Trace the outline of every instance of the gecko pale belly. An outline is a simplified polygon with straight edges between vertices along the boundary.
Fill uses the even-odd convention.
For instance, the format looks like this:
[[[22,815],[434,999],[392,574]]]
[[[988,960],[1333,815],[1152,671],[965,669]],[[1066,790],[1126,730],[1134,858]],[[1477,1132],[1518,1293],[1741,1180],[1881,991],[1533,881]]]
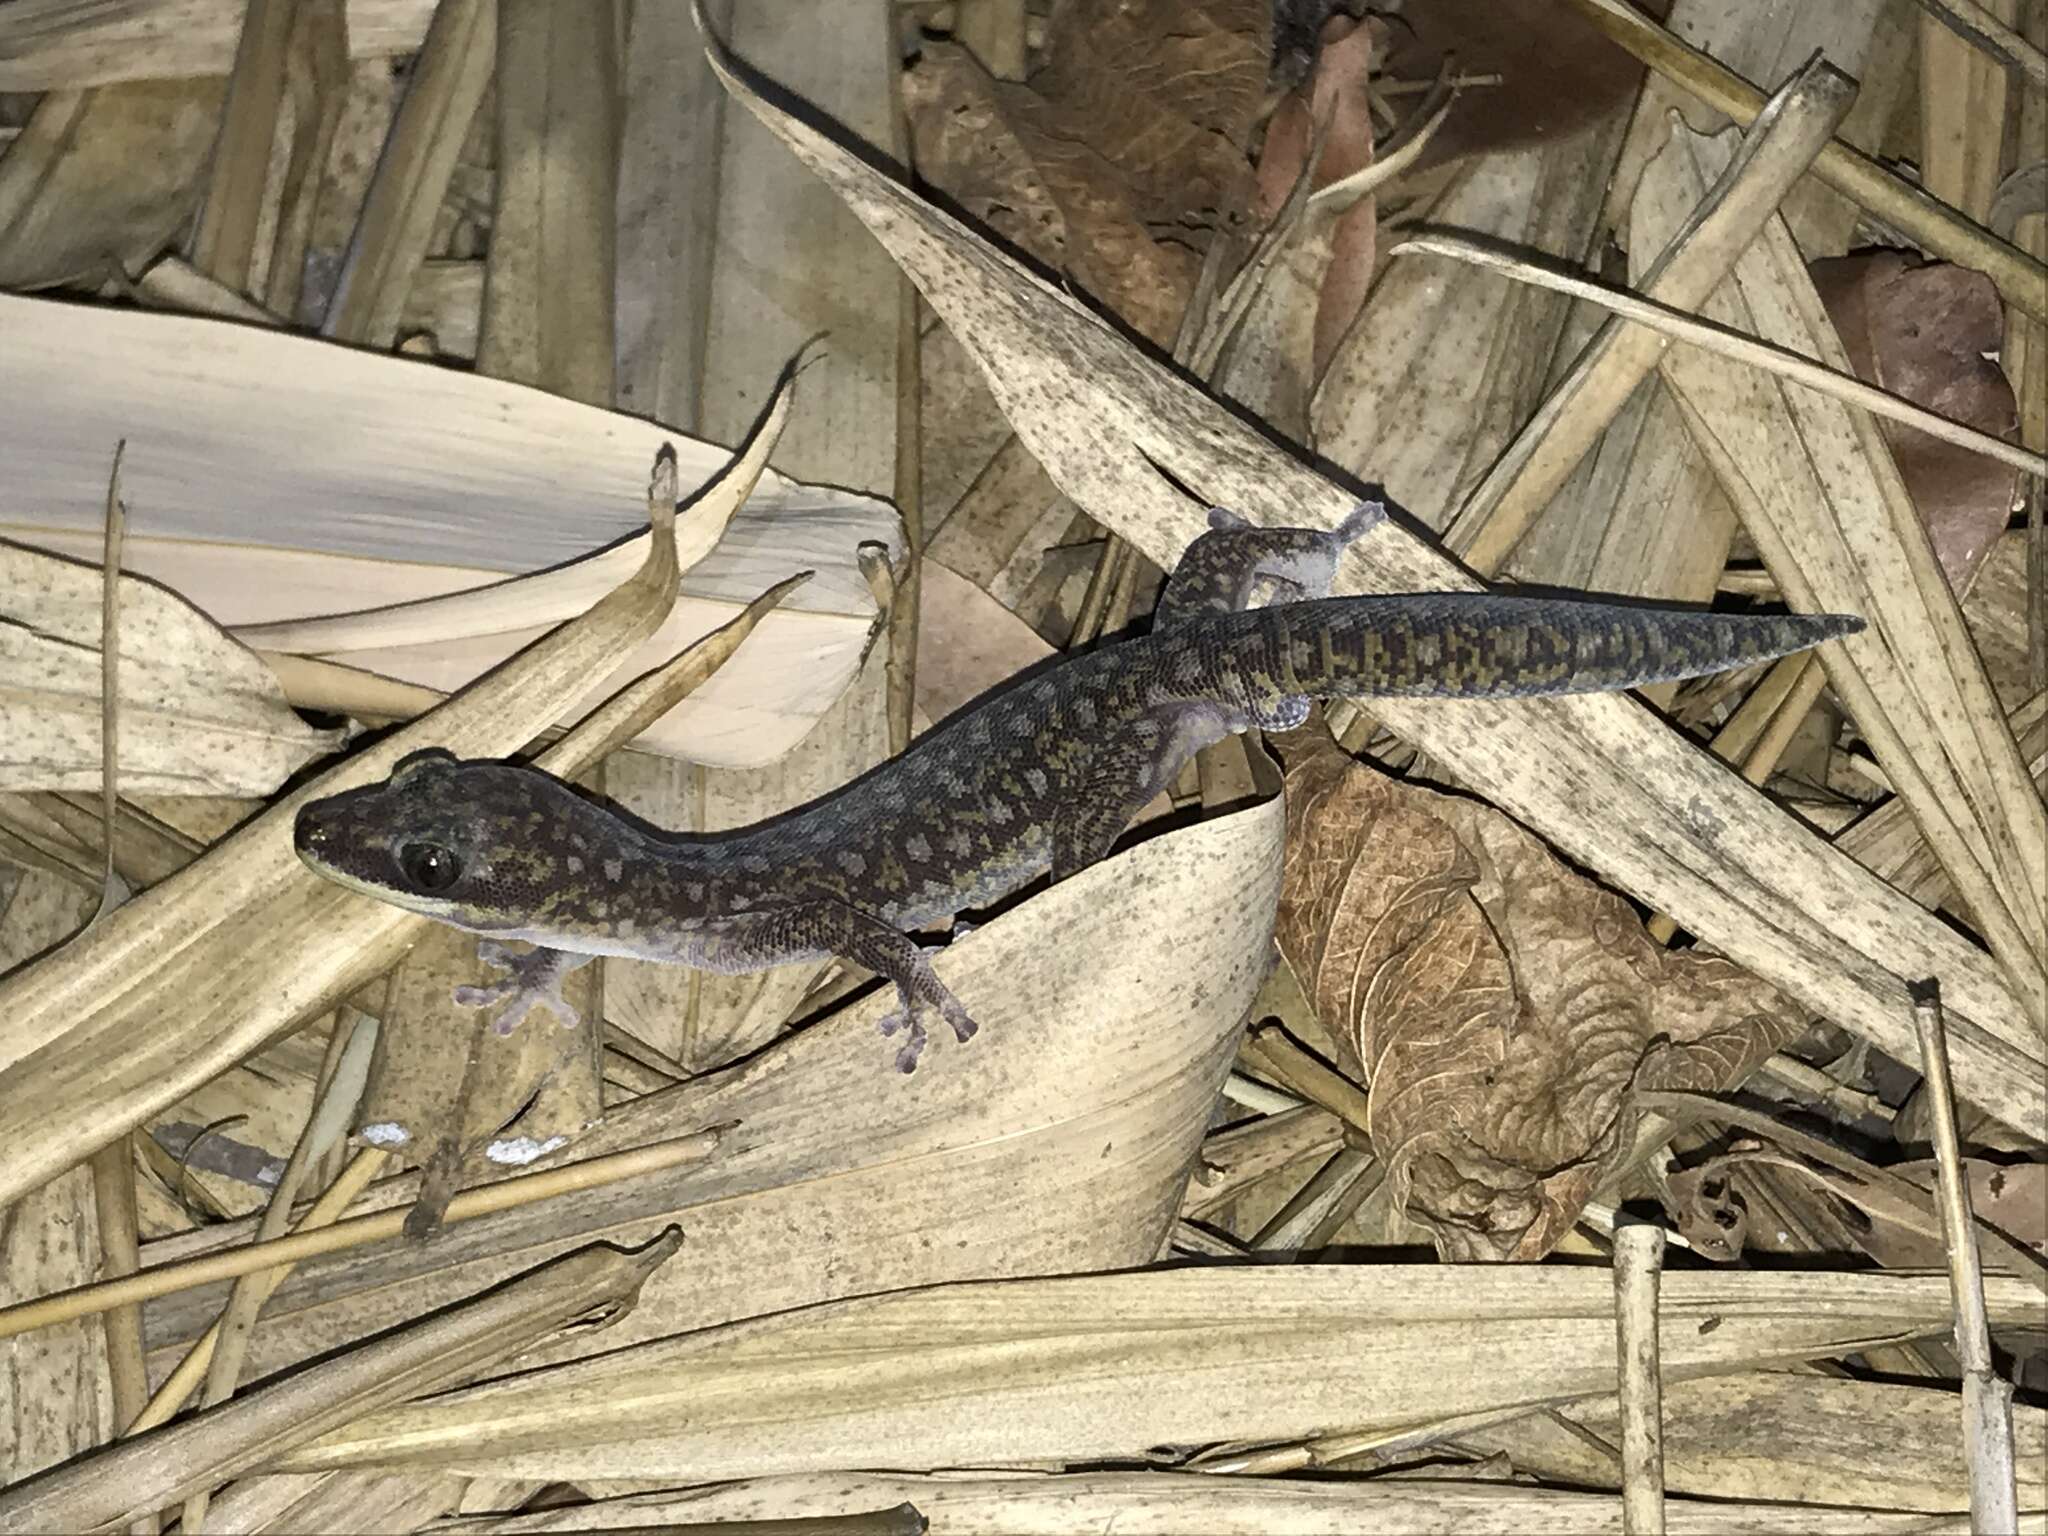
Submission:
[[[668,834],[599,805],[538,770],[422,752],[402,763],[388,781],[306,805],[295,827],[300,856],[328,878],[477,933],[544,946],[531,958],[487,951],[512,977],[469,1002],[509,995],[553,1006],[565,956],[624,955],[732,972],[833,955],[869,968],[896,984],[900,1006],[883,1028],[908,1027],[896,1064],[913,1070],[934,1013],[964,1042],[976,1028],[908,932],[1007,895],[1048,869],[1062,879],[1105,855],[1124,826],[1197,749],[1241,729],[1297,724],[1313,697],[1505,698],[1626,688],[1761,661],[1862,627],[1845,616],[1745,616],[1480,594],[1318,598],[1243,611],[1257,580],[1311,593],[1326,589],[1340,548],[1378,520],[1371,507],[1334,532],[1248,529],[1222,513],[1177,569],[1152,633],[1060,662],[962,712],[847,787],[777,818],[719,835]]]

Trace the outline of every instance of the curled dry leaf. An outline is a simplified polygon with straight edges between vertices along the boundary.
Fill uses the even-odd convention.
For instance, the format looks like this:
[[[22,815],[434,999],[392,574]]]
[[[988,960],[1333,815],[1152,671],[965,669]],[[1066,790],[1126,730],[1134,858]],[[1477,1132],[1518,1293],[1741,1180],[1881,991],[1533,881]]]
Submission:
[[[1145,0],[1137,5],[1092,3],[1070,7],[1054,30],[1052,57],[1027,85],[995,80],[962,47],[929,43],[902,85],[920,171],[1007,240],[1077,283],[1155,342],[1172,340],[1199,266],[1187,240],[1198,230],[1234,225],[1252,200],[1244,147],[1265,80],[1267,9],[1244,0]]]
[[[1298,757],[1288,766],[1288,846],[1278,939],[1350,1070],[1370,1085],[1370,1134],[1411,1217],[1428,1228],[1445,1258],[1540,1258],[1568,1231],[1612,1159],[1628,1149],[1633,1088],[1685,1084],[1708,1091],[1732,1086],[1804,1024],[1780,993],[1729,962],[1657,946],[1627,902],[1567,869],[1541,841],[1489,806],[1390,780],[1325,744]]]
[[[1813,262],[1813,280],[1858,375],[1924,407],[1989,433],[2008,437],[2019,425],[2014,391],[1995,358],[2003,340],[2003,311],[1995,285],[1984,274],[1947,263],[1912,265],[1901,251],[1884,250]],[[1950,587],[1966,592],[2011,517],[2019,487],[2018,471],[1907,426],[1880,422]]]
[[[177,595],[133,577],[121,578],[119,774],[123,793],[267,796],[308,761],[334,749],[341,733],[311,729],[292,711],[271,671]],[[0,787],[17,790],[96,790],[101,783],[101,571],[16,544],[0,542],[0,670],[9,680],[0,704]]]

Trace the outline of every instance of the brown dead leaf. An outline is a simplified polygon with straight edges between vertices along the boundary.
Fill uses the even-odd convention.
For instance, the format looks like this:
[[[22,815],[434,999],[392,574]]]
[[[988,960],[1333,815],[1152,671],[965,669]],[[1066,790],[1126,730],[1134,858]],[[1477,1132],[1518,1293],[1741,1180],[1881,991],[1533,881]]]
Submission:
[[[1430,1229],[1444,1258],[1540,1258],[1568,1231],[1611,1161],[1629,1146],[1636,1087],[1728,1088],[1796,1032],[1802,1021],[1782,995],[1729,962],[1655,945],[1626,901],[1567,870],[1541,841],[1490,806],[1390,780],[1325,744],[1292,757],[1287,774],[1288,840],[1278,938],[1348,1069],[1370,1086],[1371,1136],[1411,1217]]]
[[[1200,264],[1190,244],[1204,230],[1233,226],[1245,216],[1253,190],[1244,147],[1265,78],[1266,8],[1240,0],[1148,0],[1130,5],[1091,0],[1061,11],[1048,64],[1027,85],[995,80],[964,48],[932,42],[902,87],[919,171],[999,235],[1078,284],[1154,342],[1171,342]]]
[[[1318,189],[1364,168],[1374,159],[1375,138],[1368,87],[1373,58],[1372,29],[1341,14],[1330,19],[1323,28],[1322,43],[1308,81],[1281,100],[1268,127],[1257,170],[1257,211],[1263,222],[1279,213],[1307,163],[1313,141],[1320,133],[1321,145],[1312,185]],[[1376,200],[1368,196],[1339,216],[1324,236],[1327,246],[1314,323],[1309,380],[1318,379],[1363,303],[1373,275],[1377,227]]]
[[[1963,1161],[1973,1215],[1981,1222],[1998,1229],[2017,1246],[2048,1261],[2048,1163],[2028,1162],[2005,1164],[1968,1157]],[[1869,1230],[1858,1235],[1861,1246],[1877,1263],[1888,1268],[1940,1268],[1947,1262],[1943,1240],[1872,1210]],[[1937,1165],[1931,1158],[1893,1166],[1890,1171],[1932,1192],[1937,1182]],[[1996,1263],[1995,1255],[1986,1255],[1987,1266]]]
[[[1944,262],[1911,265],[1904,252],[1881,250],[1811,263],[1812,278],[1858,375],[1916,403],[1986,432],[2009,437],[2018,425],[2015,393],[1992,356],[2002,346],[2003,312],[1996,288],[1986,275]],[[1903,425],[1880,422],[1948,582],[1959,594],[1967,591],[2012,514],[2018,488],[2018,471]]]

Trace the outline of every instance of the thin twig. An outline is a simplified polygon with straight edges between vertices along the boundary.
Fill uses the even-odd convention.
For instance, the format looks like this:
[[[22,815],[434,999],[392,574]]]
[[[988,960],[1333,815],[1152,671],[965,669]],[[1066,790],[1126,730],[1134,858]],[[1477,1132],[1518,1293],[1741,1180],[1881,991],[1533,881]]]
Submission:
[[[1981,1269],[1967,1184],[1963,1175],[1938,983],[1929,978],[1912,986],[1914,1021],[1919,1041],[1927,1099],[1932,1113],[1932,1138],[1939,1174],[1939,1195],[1956,1323],[1955,1341],[1963,1372],[1964,1443],[1969,1470],[1972,1529],[1985,1532],[2017,1530],[2017,1505],[2011,1406],[2014,1389],[1994,1373]]]
[[[1658,1299],[1666,1232],[1658,1225],[1637,1222],[1621,1226],[1615,1232],[1614,1251],[1623,1487],[1623,1528],[1631,1536],[1662,1536],[1665,1530]]]
[[[1440,255],[1501,272],[1519,281],[1594,302],[1629,320],[1699,348],[1756,367],[2018,469],[2038,479],[2048,480],[2048,458],[1953,420],[1847,374],[1840,373],[1799,354],[1642,298],[1638,295],[1555,270],[1467,240],[1441,235],[1418,235],[1393,248],[1389,256],[1419,253]]]
[[[75,1288],[0,1310],[0,1339],[130,1303],[139,1302],[278,1265],[380,1241],[401,1234],[409,1205],[349,1220],[325,1228],[149,1269],[123,1279]],[[723,1126],[463,1192],[449,1202],[443,1222],[449,1224],[663,1170],[708,1156],[723,1139]]]

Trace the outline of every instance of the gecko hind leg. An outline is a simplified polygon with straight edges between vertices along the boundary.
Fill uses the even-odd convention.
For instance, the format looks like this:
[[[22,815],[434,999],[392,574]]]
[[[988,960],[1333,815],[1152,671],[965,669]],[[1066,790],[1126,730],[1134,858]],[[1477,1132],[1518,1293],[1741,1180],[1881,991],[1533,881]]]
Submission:
[[[1257,528],[1227,509],[1215,508],[1210,511],[1210,530],[1188,545],[1155,609],[1154,630],[1167,628],[1193,613],[1244,610],[1262,579],[1285,592],[1288,602],[1327,596],[1344,549],[1386,520],[1385,503],[1375,500],[1363,502],[1335,529]]]

